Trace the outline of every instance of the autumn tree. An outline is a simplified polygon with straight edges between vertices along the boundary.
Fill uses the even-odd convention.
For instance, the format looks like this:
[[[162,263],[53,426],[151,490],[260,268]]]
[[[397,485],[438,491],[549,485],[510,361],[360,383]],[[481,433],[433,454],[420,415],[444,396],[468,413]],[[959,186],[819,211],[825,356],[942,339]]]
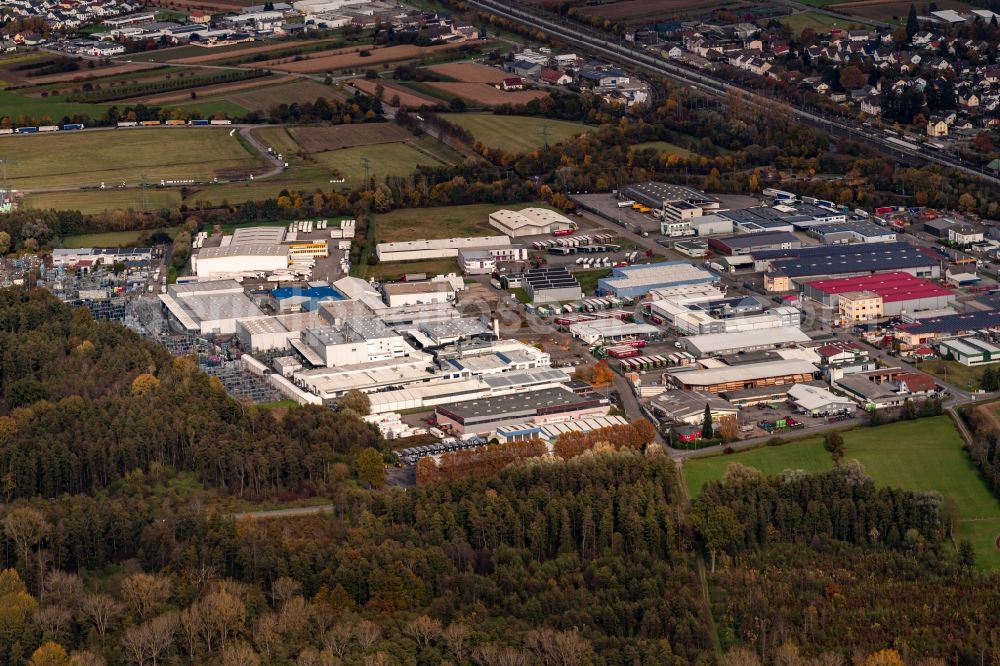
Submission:
[[[339,409],[348,409],[352,410],[360,416],[366,416],[370,414],[371,410],[371,405],[370,398],[364,393],[356,389],[350,389],[338,402]]]
[[[18,552],[18,563],[24,573],[28,576],[37,578],[40,594],[43,575],[43,556],[41,543],[50,530],[51,526],[40,511],[30,507],[19,507],[11,510],[2,520],[4,532],[14,543]],[[33,569],[30,564],[33,559],[32,554],[33,549],[37,549],[37,557],[34,577],[32,573]]]
[[[60,644],[49,641],[44,643],[34,651],[28,663],[28,666],[68,666],[70,662],[70,658],[65,649]]]
[[[97,593],[93,593],[83,596],[80,605],[81,612],[93,626],[103,640],[109,630],[113,628],[114,624],[124,611],[124,605],[109,595]]]
[[[374,448],[368,447],[359,454],[356,461],[356,467],[357,475],[360,481],[370,488],[379,488],[384,484],[385,476],[385,468],[382,455]]]
[[[123,579],[121,586],[121,595],[134,615],[141,620],[149,617],[165,603],[170,593],[170,585],[169,580],[162,576],[152,574],[138,573]]]
[[[715,572],[718,553],[740,539],[743,531],[743,526],[729,507],[716,505],[703,497],[698,497],[692,504],[692,510],[691,517],[692,523],[710,555],[711,561],[711,573]]]

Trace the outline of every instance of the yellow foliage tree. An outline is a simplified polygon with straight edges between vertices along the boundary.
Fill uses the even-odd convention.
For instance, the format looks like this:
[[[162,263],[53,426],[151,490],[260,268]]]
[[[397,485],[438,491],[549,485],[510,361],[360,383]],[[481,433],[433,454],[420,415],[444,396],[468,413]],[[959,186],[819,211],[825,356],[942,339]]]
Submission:
[[[902,658],[895,650],[887,649],[883,649],[868,656],[864,662],[864,666],[905,666]]]
[[[160,379],[149,373],[142,373],[133,380],[131,387],[131,392],[133,396],[140,396],[152,392],[159,388],[160,384]]]
[[[41,645],[33,654],[29,662],[29,666],[67,666],[70,661],[69,657],[65,649],[60,644],[49,641]]]

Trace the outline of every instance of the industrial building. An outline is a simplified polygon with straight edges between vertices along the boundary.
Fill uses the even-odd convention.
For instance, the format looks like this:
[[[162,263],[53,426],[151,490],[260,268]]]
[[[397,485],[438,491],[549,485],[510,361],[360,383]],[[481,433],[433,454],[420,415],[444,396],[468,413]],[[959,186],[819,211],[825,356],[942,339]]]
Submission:
[[[166,293],[158,296],[169,314],[170,320],[181,327],[184,331],[208,336],[213,335],[230,335],[236,333],[236,321],[266,317],[265,313],[247,296],[239,283],[233,280],[212,281],[170,285]]]
[[[316,283],[306,287],[297,286],[276,288],[269,293],[268,298],[270,306],[277,312],[288,312],[311,311],[317,310],[320,304],[329,301],[340,301],[345,299],[345,295],[327,284]]]
[[[603,416],[569,421],[545,424],[524,423],[498,427],[496,431],[496,437],[500,443],[505,443],[530,440],[536,439],[552,443],[556,441],[560,435],[568,433],[587,433],[609,427],[628,425],[628,420],[621,416]]]
[[[576,278],[564,267],[555,266],[553,267],[543,267],[531,269],[521,274],[522,286],[532,303],[539,304],[558,302],[577,301],[583,298],[582,290]]]
[[[678,339],[686,350],[698,357],[707,357],[765,350],[805,343],[810,341],[809,336],[797,327],[791,326],[746,331],[739,331],[686,336]]]
[[[285,241],[285,226],[255,226],[253,227],[240,227],[235,229],[228,243],[230,246],[245,245],[278,245]]]
[[[923,319],[916,322],[897,326],[894,333],[897,340],[905,345],[912,346],[920,345],[945,338],[967,335],[983,330],[1000,330],[1000,309],[990,311],[980,311]]]
[[[1000,348],[982,339],[971,337],[964,337],[942,340],[939,345],[939,353],[943,356],[951,355],[956,360],[966,366],[973,366],[990,364],[1000,362]]]
[[[647,339],[652,336],[659,335],[661,331],[657,327],[643,323],[633,323],[614,318],[606,318],[571,324],[569,328],[570,334],[590,345],[617,341],[623,339]]]
[[[489,214],[489,224],[509,237],[517,237],[552,234],[557,231],[576,230],[577,224],[559,212],[543,208],[531,207],[516,211],[502,209]]]
[[[192,269],[199,279],[209,279],[213,277],[261,272],[267,273],[287,269],[289,265],[289,246],[273,244],[257,244],[231,245],[201,248],[191,258]]]
[[[689,223],[691,230],[698,236],[724,235],[733,233],[734,226],[732,220],[717,214],[711,214],[691,219]]]
[[[879,312],[876,316],[864,317],[847,312],[839,314],[850,322],[886,316],[895,316],[922,310],[934,310],[949,307],[956,301],[955,293],[928,280],[916,277],[907,272],[897,271],[857,277],[828,279],[801,283],[802,294],[825,307],[841,310],[858,310],[862,305],[866,311],[873,311],[869,303],[863,303],[857,294],[869,294],[869,301],[874,296],[881,302],[876,306]],[[843,309],[839,307],[843,300],[849,301]]]
[[[644,264],[614,268],[611,276],[598,280],[598,292],[602,295],[612,295],[622,299],[640,297],[655,289],[683,286],[693,286],[718,282],[718,277],[711,273],[681,260],[649,264]]]
[[[801,323],[801,312],[792,306],[781,306],[764,311],[763,304],[751,297],[715,300],[710,292],[696,292],[689,296],[674,296],[649,303],[650,314],[674,328],[683,335],[698,335],[745,332],[790,327],[798,328]]]
[[[727,255],[740,255],[756,253],[760,251],[799,248],[802,244],[798,237],[788,231],[766,231],[764,232],[750,233],[718,238],[712,238],[708,240],[709,246],[721,253]]]
[[[354,317],[320,328],[306,329],[300,339],[290,342],[311,363],[328,367],[366,363],[399,358],[405,355],[408,349],[399,333],[389,328],[378,317]]]
[[[598,416],[606,416],[610,408],[608,399],[595,393],[577,394],[564,386],[525,393],[516,393],[447,405],[439,405],[436,409],[436,416],[439,424],[449,426],[452,432],[459,435],[470,434],[491,434],[501,427],[524,423],[546,424]]]
[[[706,404],[709,408],[713,422],[717,423],[724,417],[736,417],[739,411],[737,407],[715,394],[683,390],[664,391],[650,400],[650,408],[654,415],[675,423],[682,423],[699,426],[703,424]]]
[[[53,250],[51,256],[53,267],[67,266],[71,267],[88,260],[95,265],[99,263],[108,266],[118,263],[122,264],[137,263],[149,263],[153,257],[153,248],[58,248]]]
[[[923,225],[923,231],[935,237],[945,239],[949,237],[949,229],[957,225],[956,221],[946,218],[937,218],[931,220],[925,221]]]
[[[703,210],[715,210],[719,208],[718,200],[702,191],[685,186],[651,181],[627,186],[620,191],[620,197],[637,202],[657,211],[661,210],[668,204],[683,202],[697,206]]]
[[[810,384],[796,384],[788,388],[788,401],[800,410],[813,416],[825,416],[844,413],[853,414],[856,410],[855,403],[848,398],[837,395],[823,387]]]
[[[317,311],[298,313],[251,319],[238,319],[235,324],[235,333],[240,342],[241,348],[246,351],[265,352],[290,348],[292,340],[299,339],[304,330],[323,327],[328,323]]]
[[[709,393],[719,393],[727,391],[812,381],[817,370],[815,365],[804,360],[792,359],[791,360],[769,361],[731,366],[717,367],[706,369],[668,373],[671,381],[680,388]]]
[[[429,259],[457,257],[460,250],[500,248],[511,247],[509,236],[483,236],[478,237],[404,241],[399,242],[381,243],[376,244],[376,255],[381,262],[416,261]]]
[[[414,305],[423,305],[437,303],[447,303],[455,301],[455,290],[451,283],[446,280],[434,281],[389,283],[384,284],[382,288],[386,304],[390,307],[396,307]]]
[[[941,275],[941,259],[931,250],[916,247],[904,242],[889,243],[856,244],[810,247],[796,249],[764,251],[753,254],[757,271],[774,271],[800,284],[813,279],[836,276],[845,277],[865,275],[876,273],[906,272],[917,277],[936,278]]]
[[[898,234],[890,228],[883,227],[867,220],[852,220],[847,222],[833,223],[826,223],[808,228],[808,234],[818,239],[825,245],[833,245],[857,242],[862,243],[874,243],[895,242]]]

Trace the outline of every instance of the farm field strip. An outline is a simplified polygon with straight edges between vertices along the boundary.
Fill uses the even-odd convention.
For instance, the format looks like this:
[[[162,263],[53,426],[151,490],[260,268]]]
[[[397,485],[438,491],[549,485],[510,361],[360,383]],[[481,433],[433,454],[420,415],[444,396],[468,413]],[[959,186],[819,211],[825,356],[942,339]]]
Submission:
[[[339,69],[361,67],[366,65],[415,59],[433,53],[461,48],[464,44],[457,43],[422,47],[411,45],[400,45],[381,47],[351,47],[318,52],[302,56],[302,60],[280,59],[241,65],[241,67],[265,68],[298,73],[308,73]],[[369,52],[370,56],[360,56],[361,51]]]
[[[423,95],[401,84],[386,82],[381,82],[384,90],[383,100],[389,101],[395,96],[399,97],[400,104],[411,108],[419,108],[425,106],[434,106],[442,102],[441,100]],[[350,80],[350,85],[370,95],[374,95],[379,82],[363,79]]]
[[[49,192],[31,193],[24,196],[21,204],[25,209],[44,210],[52,209],[61,210],[79,210],[86,215],[122,209],[143,210],[143,193],[138,189],[112,189],[110,190],[84,190],[73,192]],[[150,210],[178,207],[181,203],[181,196],[179,190],[147,188],[145,196],[146,204]],[[69,245],[69,247],[84,247],[101,244],[95,240],[82,240],[79,245]]]
[[[548,140],[550,144],[558,143],[568,138],[592,130],[589,126],[576,122],[555,120],[539,117],[507,116],[479,113],[466,113],[462,114],[440,114],[443,118],[469,131],[475,139],[489,146],[512,152],[526,152],[542,147],[544,139],[543,134],[544,128],[548,127]]]
[[[258,89],[273,85],[279,85],[294,81],[296,77],[287,76],[283,77],[268,77],[257,79],[211,85],[197,88],[197,95],[214,96],[227,95],[231,93]],[[190,100],[192,89],[183,89],[166,93],[149,95],[119,100],[123,104],[134,104],[138,103],[151,104],[160,104],[178,101]]]
[[[475,63],[468,63],[459,62],[455,63],[443,63],[429,66],[424,69],[453,79],[458,82],[495,84],[500,82],[509,75],[495,68]]]
[[[533,100],[545,97],[549,94],[540,90],[502,91],[488,84],[482,83],[447,82],[426,82],[425,85],[450,95],[458,96],[477,105],[490,106],[498,106],[504,104],[518,105],[527,103]]]

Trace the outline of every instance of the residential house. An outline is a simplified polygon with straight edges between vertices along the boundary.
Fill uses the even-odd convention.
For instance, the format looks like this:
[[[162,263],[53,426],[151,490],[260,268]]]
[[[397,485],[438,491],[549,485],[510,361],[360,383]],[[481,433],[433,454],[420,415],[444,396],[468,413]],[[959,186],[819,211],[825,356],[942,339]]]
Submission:
[[[926,134],[931,137],[940,137],[947,136],[949,128],[947,123],[939,116],[932,116],[926,125]]]
[[[539,78],[542,82],[552,85],[556,85],[563,86],[572,83],[572,77],[565,73],[555,69],[547,68],[542,68]]]

